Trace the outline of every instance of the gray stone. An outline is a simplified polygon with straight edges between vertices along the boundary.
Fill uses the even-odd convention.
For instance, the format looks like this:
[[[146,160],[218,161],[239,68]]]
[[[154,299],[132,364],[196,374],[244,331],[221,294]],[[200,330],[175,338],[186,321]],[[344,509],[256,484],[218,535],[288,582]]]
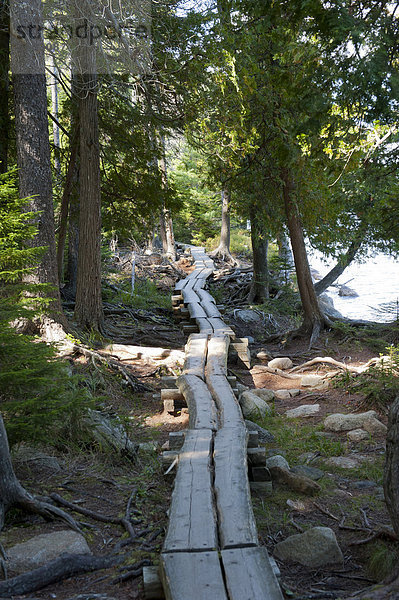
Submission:
[[[10,570],[19,573],[37,568],[52,560],[57,559],[62,553],[79,554],[91,554],[90,549],[84,537],[79,533],[69,530],[63,530],[47,534],[43,534],[36,536],[25,542],[16,545],[6,550],[8,558],[8,566]]]
[[[349,457],[344,456],[334,457],[330,457],[325,460],[325,464],[330,466],[337,467],[344,469],[353,469],[358,468],[360,463],[373,460],[369,457],[358,455],[355,456],[353,455]]]
[[[305,418],[312,417],[320,411],[320,404],[314,404],[312,405],[302,405],[290,410],[286,411],[287,418]]]
[[[354,414],[348,414],[336,413],[328,416],[324,421],[324,425],[325,429],[336,432],[345,431],[350,431],[356,429],[363,429],[371,434],[378,435],[385,435],[387,430],[386,426],[377,419],[375,411],[370,410],[364,413]]]
[[[286,455],[286,451],[280,448],[268,448],[270,449],[266,449],[266,456],[269,457],[275,456],[278,455],[284,456]]]
[[[243,309],[234,311],[235,318],[236,318],[244,323],[249,324],[257,324],[263,322],[263,316],[257,312],[249,309]]]
[[[282,390],[277,390],[274,392],[276,397],[279,399],[284,400],[292,398],[298,396],[302,392],[298,389],[280,389]]]
[[[358,293],[356,291],[349,287],[345,285],[341,285],[339,290],[338,295],[342,297],[358,297]]]
[[[255,341],[254,337],[247,335],[248,344],[252,344],[256,342]]]
[[[366,439],[369,439],[370,435],[368,432],[362,429],[355,429],[353,430],[352,430],[347,433],[347,437],[350,441],[354,442],[358,442],[362,441]]]
[[[260,360],[269,361],[270,359],[270,355],[267,351],[263,350],[261,350],[256,354],[256,358]]]
[[[46,454],[36,449],[22,444],[13,454],[13,461],[29,468],[59,472],[62,468],[57,458]]]
[[[343,563],[343,555],[336,539],[334,531],[327,527],[315,527],[303,533],[291,536],[276,545],[274,551],[274,555],[281,560],[296,562],[311,568],[319,568],[329,564]]]
[[[353,482],[352,487],[355,489],[364,490],[368,490],[377,487],[377,483],[373,481],[367,480],[359,480],[361,481],[357,481]]]
[[[242,394],[244,392],[249,390],[250,389],[246,386],[238,382],[237,382],[235,386],[237,390],[238,394]]]
[[[255,418],[264,417],[272,412],[272,410],[266,402],[261,398],[254,394],[250,391],[245,391],[239,396],[239,401],[243,414],[245,418]]]
[[[318,299],[319,305],[323,312],[328,316],[341,320],[343,319],[343,315],[334,307],[334,303],[332,299],[326,294],[322,294]]]
[[[273,435],[268,431],[257,424],[249,420],[245,420],[245,422],[246,426],[249,431],[257,431],[258,433],[258,437],[260,445],[261,444],[271,443],[275,441],[275,439]]]
[[[304,375],[301,379],[301,385],[304,387],[308,387],[322,390],[328,388],[328,381],[323,378],[322,376],[309,374],[310,375]]]
[[[278,369],[282,370],[289,369],[293,367],[293,364],[290,358],[286,357],[280,357],[272,360],[268,362],[268,367],[269,367],[273,369]]]
[[[273,402],[275,399],[275,392],[272,390],[265,388],[259,388],[257,389],[252,389],[249,391],[253,394],[254,394],[266,402]]]
[[[326,474],[322,470],[306,465],[296,465],[291,468],[291,472],[307,477],[313,481],[317,481],[322,478]]]
[[[267,468],[278,467],[282,468],[283,469],[289,470],[289,465],[287,461],[283,456],[279,455],[275,455],[266,459],[266,464]]]

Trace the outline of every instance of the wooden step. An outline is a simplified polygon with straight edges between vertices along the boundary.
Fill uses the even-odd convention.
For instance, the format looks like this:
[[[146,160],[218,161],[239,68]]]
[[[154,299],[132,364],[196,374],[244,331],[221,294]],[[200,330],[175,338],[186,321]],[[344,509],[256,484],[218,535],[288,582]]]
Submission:
[[[218,427],[218,422],[216,406],[211,394],[205,382],[199,377],[192,375],[183,375],[178,378],[177,383],[178,387],[185,399],[189,408],[189,425],[190,429],[207,429],[216,430]]]

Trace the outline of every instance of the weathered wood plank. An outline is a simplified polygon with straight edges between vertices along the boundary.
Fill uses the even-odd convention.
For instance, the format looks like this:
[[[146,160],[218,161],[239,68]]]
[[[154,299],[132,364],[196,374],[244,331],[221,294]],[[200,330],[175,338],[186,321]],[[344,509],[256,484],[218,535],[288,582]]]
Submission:
[[[210,302],[214,304],[216,304],[215,300],[211,294],[207,291],[203,289],[199,289],[197,290],[196,291],[197,295],[199,296],[202,303],[206,302]]]
[[[201,300],[201,304],[208,317],[215,318],[221,318],[221,314],[219,310],[214,303],[211,302],[207,300]]]
[[[185,278],[178,281],[175,286],[176,295],[186,286],[187,282],[187,278]]]
[[[209,320],[211,323],[215,333],[219,335],[226,334],[234,338],[235,337],[235,333],[221,318],[209,317]]]
[[[219,557],[217,552],[210,552],[192,553],[178,552],[180,553],[161,554],[161,576],[163,581],[166,600],[228,600],[225,588]]]
[[[203,379],[205,378],[205,367],[207,354],[208,336],[202,333],[189,335],[190,336],[185,347],[185,359],[183,369],[183,374],[188,375],[195,375]]]
[[[210,339],[208,343],[208,349],[206,369],[206,376],[219,375],[227,376],[227,362],[230,339],[228,335],[222,335],[218,336],[214,335]]]
[[[177,384],[187,403],[189,410],[189,425],[190,429],[208,429],[217,430],[218,424],[217,412],[215,403],[204,381],[194,375],[182,375],[177,380]]]
[[[244,424],[240,427],[228,428],[224,427],[216,433],[214,452],[215,479],[214,483],[218,516],[220,543],[222,549],[234,547],[257,545],[258,541],[257,531],[252,507],[249,484],[247,476],[247,434]]]
[[[196,303],[200,303],[201,299],[197,293],[191,289],[183,289],[182,291],[183,301],[184,299],[184,304]]]
[[[201,334],[212,335],[213,333],[213,329],[208,319],[209,318],[196,318],[196,322],[199,330]]]
[[[241,409],[237,399],[232,390],[225,376],[221,375],[206,375],[206,382],[219,411],[219,420],[221,427],[232,427],[241,426],[243,423],[243,418]]]
[[[216,519],[213,501],[211,473],[210,467],[212,440],[212,431],[205,429],[187,431],[184,444],[179,456],[179,463],[173,492],[169,518],[169,525],[164,544],[163,552],[183,551],[187,550],[194,551],[209,550],[217,548],[217,536]]]
[[[191,319],[202,318],[207,318],[207,315],[201,306],[198,302],[191,302],[188,304],[188,308],[190,315]]]
[[[222,559],[226,580],[226,584],[230,600],[283,600],[283,596],[266,551],[264,548],[257,547],[255,548],[239,548],[224,550],[222,552]]]

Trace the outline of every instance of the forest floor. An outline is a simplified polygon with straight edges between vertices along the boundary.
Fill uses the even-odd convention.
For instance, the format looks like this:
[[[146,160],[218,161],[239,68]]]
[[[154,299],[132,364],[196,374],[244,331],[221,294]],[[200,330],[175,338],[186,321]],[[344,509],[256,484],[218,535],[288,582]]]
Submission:
[[[305,388],[297,381],[266,372],[258,367],[268,363],[255,357],[262,351],[270,358],[288,355],[296,366],[316,356],[329,356],[357,367],[378,354],[374,348],[358,340],[328,332],[321,337],[316,348],[309,353],[305,342],[294,340],[286,344],[265,341],[264,325],[253,326],[243,324],[231,314],[226,319],[239,335],[251,335],[251,371],[230,364],[231,372],[247,387],[277,390],[298,389],[298,396],[275,400],[272,414],[257,422],[275,436],[275,442],[266,445],[267,454],[282,454],[291,466],[303,464],[320,469],[322,475],[318,482],[322,489],[317,496],[309,497],[277,485],[271,495],[253,494],[253,503],[260,539],[272,555],[275,543],[316,525],[333,528],[344,557],[343,564],[313,569],[298,564],[277,562],[281,572],[281,584],[286,598],[344,598],[383,579],[397,562],[399,545],[389,538],[390,524],[382,489],[385,436],[371,436],[361,442],[349,442],[346,433],[325,432],[323,426],[324,417],[331,413],[352,413],[375,408],[382,423],[388,422],[383,401],[377,408],[366,403],[364,394],[350,392],[344,377],[340,387],[330,385],[324,389]],[[127,546],[123,563],[115,567],[71,578],[30,594],[13,598],[73,600],[122,600],[145,599],[140,568],[146,564],[157,564],[164,537],[174,477],[165,477],[160,452],[167,447],[169,432],[184,429],[188,424],[187,409],[173,415],[163,411],[160,396],[161,376],[175,374],[176,367],[159,366],[151,360],[140,358],[124,361],[134,375],[150,389],[138,394],[131,391],[120,376],[107,366],[78,354],[68,356],[77,371],[83,374],[101,396],[103,409],[122,418],[131,439],[141,445],[135,461],[89,446],[58,449],[53,445],[39,449],[42,453],[56,458],[58,463],[43,460],[22,446],[13,453],[16,475],[30,492],[44,497],[56,493],[72,503],[110,517],[123,516],[131,497],[135,540]],[[142,318],[125,315],[113,317],[113,328],[131,330],[131,339],[116,339],[117,343],[184,349],[184,340],[170,309],[164,306],[159,311],[142,309]],[[56,521],[46,523],[40,518],[13,511],[8,515],[1,541],[5,549],[39,534],[67,529],[63,523]],[[88,516],[73,514],[80,522],[91,551],[96,555],[105,555],[126,538],[123,528],[112,522],[101,522]],[[284,412],[304,404],[319,404],[321,410],[311,418],[287,419]],[[164,275],[154,275],[155,284],[165,291],[172,290],[176,277]],[[340,468],[327,462],[330,457],[345,456],[355,459],[353,468]],[[331,369],[331,365],[316,365],[310,373],[322,374]],[[189,263],[182,261],[178,268],[189,270]],[[120,579],[126,574],[130,574],[124,582]]]

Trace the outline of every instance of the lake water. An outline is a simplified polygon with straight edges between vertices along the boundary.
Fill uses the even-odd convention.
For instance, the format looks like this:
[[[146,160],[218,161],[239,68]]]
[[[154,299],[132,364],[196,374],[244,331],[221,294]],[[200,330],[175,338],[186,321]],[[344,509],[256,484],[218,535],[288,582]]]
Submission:
[[[380,253],[371,255],[361,263],[352,263],[344,272],[335,283],[346,284],[357,293],[359,297],[342,297],[338,295],[338,288],[330,287],[327,291],[328,295],[333,299],[335,308],[343,315],[350,318],[386,322],[396,319],[399,308],[399,260]],[[323,277],[336,262],[329,260],[327,264],[320,253],[313,251],[308,253],[311,267],[317,270]],[[382,310],[381,304],[394,303],[394,310],[389,313]]]

